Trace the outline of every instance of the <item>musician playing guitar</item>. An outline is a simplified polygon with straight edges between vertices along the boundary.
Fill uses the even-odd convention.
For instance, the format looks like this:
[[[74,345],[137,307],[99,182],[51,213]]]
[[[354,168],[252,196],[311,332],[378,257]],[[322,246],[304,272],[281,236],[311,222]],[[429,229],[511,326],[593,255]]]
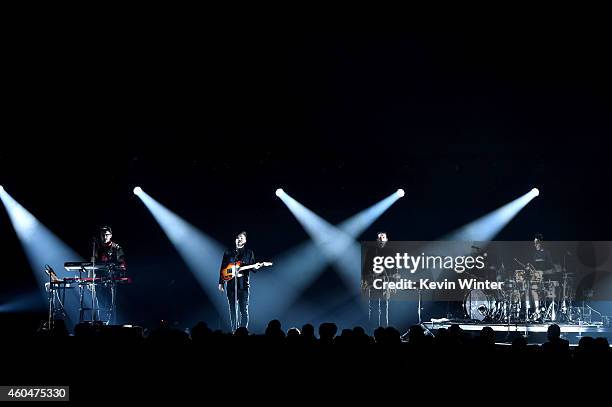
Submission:
[[[233,331],[239,327],[248,327],[249,317],[248,311],[249,291],[249,275],[251,271],[255,273],[258,269],[267,264],[261,263],[255,263],[255,258],[253,250],[246,248],[247,234],[243,231],[235,238],[235,248],[226,250],[224,253],[221,266],[218,289],[222,292],[226,291],[228,300],[231,326]],[[238,304],[239,314],[239,321],[237,321],[236,303]]]

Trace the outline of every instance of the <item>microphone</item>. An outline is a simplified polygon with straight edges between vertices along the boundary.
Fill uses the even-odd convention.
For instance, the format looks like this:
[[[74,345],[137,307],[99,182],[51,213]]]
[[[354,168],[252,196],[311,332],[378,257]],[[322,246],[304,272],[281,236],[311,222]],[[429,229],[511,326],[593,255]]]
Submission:
[[[56,281],[60,279],[58,277],[51,266],[47,264],[45,264],[44,269],[45,267],[45,272],[50,276],[52,281]]]

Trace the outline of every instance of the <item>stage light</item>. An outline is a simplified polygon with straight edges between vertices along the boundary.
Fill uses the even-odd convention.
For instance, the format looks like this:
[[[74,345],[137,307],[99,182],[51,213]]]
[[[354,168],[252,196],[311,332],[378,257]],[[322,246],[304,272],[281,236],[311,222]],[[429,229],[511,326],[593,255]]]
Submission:
[[[225,249],[217,241],[205,234],[157,201],[141,189],[137,195],[153,216],[197,280],[209,299],[213,304],[217,313],[217,317],[222,317],[223,321],[227,321],[227,297],[219,294],[217,287],[219,276],[219,266]]]
[[[493,211],[451,233],[442,240],[479,241],[490,241],[534,198],[539,194],[538,188],[533,188],[531,191]]]
[[[280,197],[284,192],[283,189],[280,188],[276,190],[276,193],[275,191],[276,196]]]
[[[0,191],[4,192],[4,188],[1,184],[0,187]]]
[[[138,186],[133,189],[133,193],[138,196],[138,195],[142,193],[142,191],[141,187]]]
[[[352,237],[356,239],[380,217],[387,210],[404,195],[403,189],[398,189],[398,190],[382,200],[346,220],[338,226]]]
[[[352,240],[351,236],[330,224],[286,193],[282,192],[279,196],[305,230],[309,235],[316,245],[320,247],[323,253],[331,260],[340,255],[342,252]]]
[[[286,193],[281,193],[279,197],[291,212],[310,237],[311,240],[286,253],[275,261],[275,269],[280,272],[257,275],[256,281],[261,283],[261,289],[254,291],[253,304],[257,303],[257,307],[253,306],[253,310],[257,315],[257,319],[277,318],[278,313],[291,307],[293,303],[309,285],[328,265],[346,254],[351,245],[356,245],[354,239],[347,233],[329,223],[310,210]],[[351,281],[351,286],[356,282],[355,289],[359,288],[359,281]],[[283,292],[283,296],[276,295],[279,292]],[[360,274],[357,271],[356,276],[358,280]],[[359,265],[359,255],[356,263]],[[314,311],[313,306],[308,308]]]
[[[62,241],[32,214],[4,190],[0,188],[0,199],[5,207],[12,225],[23,248],[39,287],[42,299],[47,297],[45,284],[50,280],[44,270],[46,264],[50,265],[56,272],[60,278],[68,276],[64,268],[64,263],[70,261],[84,261],[79,255]],[[68,315],[67,325],[78,322],[80,300],[76,290],[68,290],[64,307]],[[91,304],[91,298],[86,294],[85,302]]]
[[[400,198],[398,190],[370,207],[358,213],[336,226],[331,224],[297,201],[286,193],[276,193],[309,235],[312,240],[286,253],[275,262],[276,273],[258,275],[256,281],[263,283],[253,295],[253,303],[257,303],[257,307],[252,307],[257,319],[277,318],[279,311],[292,307],[292,316],[296,312],[293,307],[300,306],[293,303],[308,286],[313,281],[332,263],[349,288],[347,294],[352,301],[358,298],[360,290],[360,265],[361,259],[360,246],[356,239],[368,228],[391,206]],[[316,311],[313,304],[297,313],[304,316],[304,320],[308,321]],[[280,291],[284,293],[282,297],[275,294]]]
[[[473,249],[474,242],[485,242],[493,240],[500,232],[538,193],[538,189],[534,188],[532,190],[483,216],[467,224],[444,236],[437,240],[442,242],[433,242],[424,248],[423,252],[430,254],[438,254],[446,256],[464,256],[470,254]],[[414,320],[417,313],[415,312],[418,308],[416,302],[406,302],[406,306],[401,309],[397,309],[394,313],[394,320],[404,322]],[[435,281],[440,278],[441,270],[432,270],[432,276]],[[431,301],[430,294],[424,294],[422,300],[426,302]],[[456,241],[452,245],[443,242],[446,241]],[[439,251],[443,249],[443,253]]]

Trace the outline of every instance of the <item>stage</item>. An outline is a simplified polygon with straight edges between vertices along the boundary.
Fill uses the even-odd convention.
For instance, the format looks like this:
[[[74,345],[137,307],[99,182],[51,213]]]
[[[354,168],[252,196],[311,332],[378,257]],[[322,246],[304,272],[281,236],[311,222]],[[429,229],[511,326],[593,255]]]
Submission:
[[[519,324],[505,324],[495,323],[487,324],[480,322],[459,321],[447,320],[448,319],[438,320],[433,319],[422,324],[434,333],[440,329],[447,329],[454,325],[458,325],[464,331],[468,332],[473,335],[477,335],[484,327],[490,327],[496,334],[496,341],[501,344],[510,343],[518,336],[523,336],[527,338],[529,344],[541,344],[545,342],[548,328],[551,325],[547,323]],[[570,344],[576,345],[583,336],[599,337],[612,338],[612,328],[604,326],[602,323],[580,324],[560,324],[559,325],[562,337],[570,342]]]

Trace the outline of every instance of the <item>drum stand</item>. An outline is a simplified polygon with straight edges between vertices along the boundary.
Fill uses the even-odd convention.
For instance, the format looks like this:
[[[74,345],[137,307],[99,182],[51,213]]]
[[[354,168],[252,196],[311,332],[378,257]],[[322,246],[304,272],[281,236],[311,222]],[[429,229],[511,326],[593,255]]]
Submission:
[[[510,297],[507,301],[506,307],[508,312],[507,316],[508,322],[513,321],[517,322],[520,318],[521,306],[522,302],[521,301],[521,291],[517,288],[510,293]]]
[[[554,322],[556,321],[555,304],[556,298],[554,289],[553,287],[553,292],[551,304],[548,306],[545,314],[543,319],[546,321]]]
[[[525,274],[525,288],[526,286],[525,295],[525,322],[527,323],[530,319],[531,318],[530,311],[530,299],[532,294],[531,291],[531,274],[530,272]]]
[[[604,323],[604,317],[602,313],[596,310],[587,304],[585,304],[586,306],[589,310],[589,324],[597,324],[597,322],[593,323],[592,320],[592,314],[593,312],[597,314],[601,318],[601,322],[602,326]]]
[[[561,312],[564,316],[565,321],[570,323],[574,322],[572,310],[572,302],[571,298],[568,294],[568,276],[565,272],[563,278],[562,293]]]

